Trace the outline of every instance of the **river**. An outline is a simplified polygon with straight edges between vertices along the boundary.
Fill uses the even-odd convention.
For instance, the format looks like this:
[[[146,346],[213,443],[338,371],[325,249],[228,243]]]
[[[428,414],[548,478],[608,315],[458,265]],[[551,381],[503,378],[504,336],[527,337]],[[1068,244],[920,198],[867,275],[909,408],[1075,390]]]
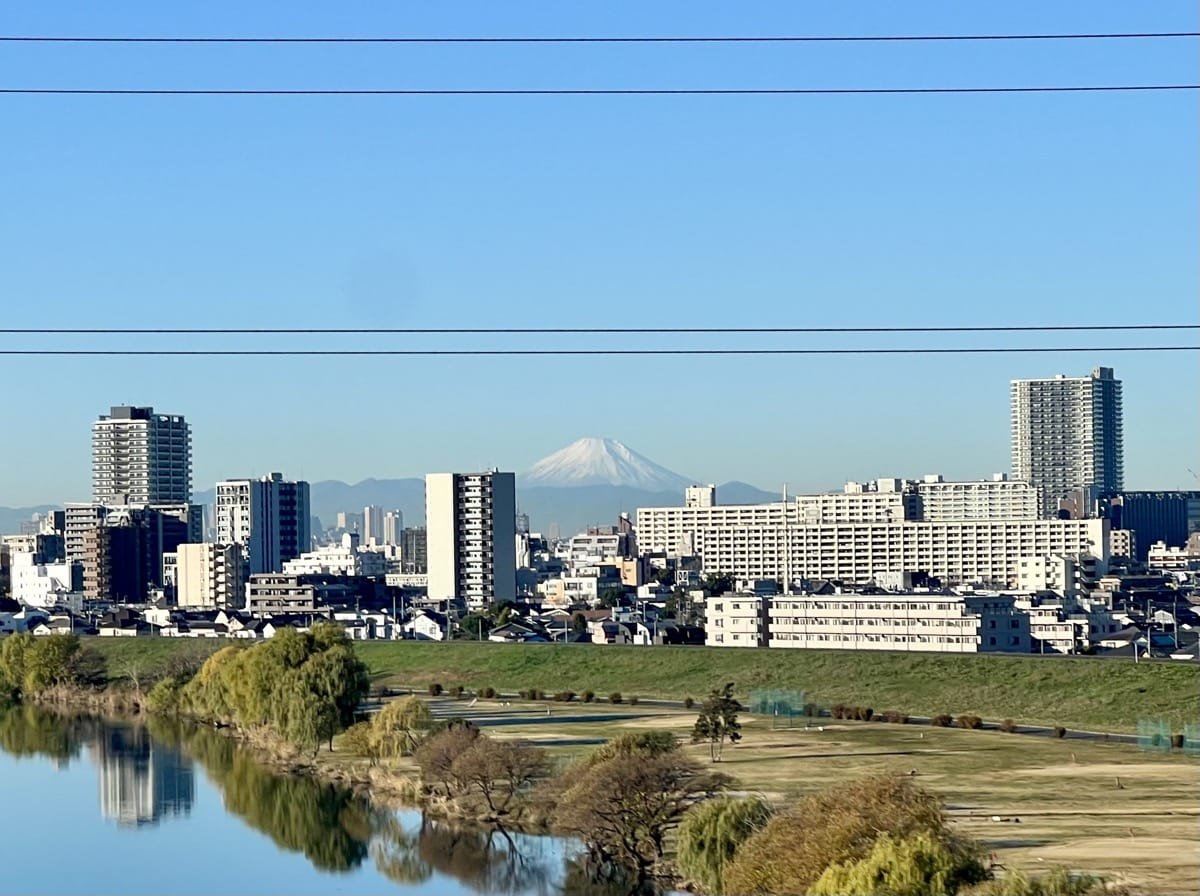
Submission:
[[[68,719],[26,706],[0,710],[0,841],[5,847],[0,889],[6,894],[290,894],[511,894],[517,896],[629,893],[627,888],[596,881],[585,866],[579,844],[565,839],[462,829],[423,818],[419,812],[386,810],[340,787],[301,776],[282,776],[247,757],[231,739],[208,729],[162,724],[117,723],[86,717]]]

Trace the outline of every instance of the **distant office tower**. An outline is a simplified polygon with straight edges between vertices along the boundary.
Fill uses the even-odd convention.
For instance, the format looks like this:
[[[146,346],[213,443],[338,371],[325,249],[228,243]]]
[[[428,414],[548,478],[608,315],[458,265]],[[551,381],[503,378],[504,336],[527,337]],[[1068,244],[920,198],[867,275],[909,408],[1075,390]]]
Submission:
[[[475,474],[429,474],[426,478],[426,522],[428,534],[428,594],[433,599],[461,598],[468,607],[479,608],[495,601],[516,599],[515,559],[515,474],[493,471]]]
[[[517,512],[515,519],[516,532],[524,534],[528,534],[530,531],[530,519],[528,514],[523,512]]]
[[[309,483],[302,481],[285,481],[280,473],[274,472],[257,480],[244,479],[219,482],[216,487],[216,537],[219,544],[238,544],[243,548],[248,574],[282,571],[283,563],[298,556],[311,548],[311,525]]]
[[[400,544],[400,551],[403,573],[424,574],[428,572],[428,549],[427,530],[423,527],[402,529]]]
[[[362,545],[384,544],[383,533],[383,507],[375,505],[367,505],[363,510],[363,525],[360,531]]]
[[[403,528],[403,513],[398,509],[384,513],[382,527],[382,543],[385,545],[399,545]]]
[[[191,444],[190,429],[183,416],[155,414],[152,407],[112,406],[109,414],[100,416],[92,426],[93,498],[97,503],[130,504],[188,503],[191,499]]]
[[[712,484],[706,485],[691,485],[685,488],[685,507],[694,508],[707,508],[717,506],[716,491],[716,486]]]
[[[245,603],[245,586],[247,578],[241,546],[234,544],[182,544],[177,547],[175,565],[176,603],[182,607],[241,609]]]
[[[1200,491],[1126,491],[1101,495],[1095,506],[1095,514],[1110,519],[1113,530],[1131,530],[1134,534],[1134,554],[1139,561],[1145,561],[1152,544],[1161,541],[1170,547],[1182,547],[1193,533],[1200,532]]]
[[[1059,500],[1073,490],[1082,489],[1093,495],[1103,492],[1120,491],[1123,487],[1122,383],[1114,377],[1112,368],[1098,367],[1087,377],[1016,380],[1011,383],[1011,416],[1013,478],[1029,482],[1039,489],[1043,516],[1054,516]]]

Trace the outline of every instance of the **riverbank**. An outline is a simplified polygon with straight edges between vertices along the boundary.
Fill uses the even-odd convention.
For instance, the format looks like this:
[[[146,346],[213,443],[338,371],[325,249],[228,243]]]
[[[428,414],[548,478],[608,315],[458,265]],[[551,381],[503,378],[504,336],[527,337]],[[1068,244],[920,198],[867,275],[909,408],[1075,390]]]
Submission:
[[[728,748],[719,769],[733,775],[738,790],[761,793],[777,806],[788,806],[830,783],[881,773],[908,775],[943,799],[957,828],[980,843],[1003,867],[1038,872],[1053,864],[1102,874],[1142,892],[1180,896],[1189,890],[1178,883],[1200,877],[1200,856],[1190,843],[1200,812],[1194,800],[1179,800],[1200,768],[1200,760],[1175,752],[1144,751],[1128,744],[1020,737],[1002,732],[833,720],[795,722],[746,716],[743,742]],[[521,738],[547,750],[554,764],[571,762],[614,736],[652,729],[673,731],[685,743],[683,750],[707,766],[707,747],[687,743],[695,712],[664,705],[550,704],[516,700],[459,700],[426,698],[436,719],[467,718],[493,738]],[[307,777],[342,787],[387,808],[419,808],[423,806],[416,767],[406,758],[375,766],[335,744],[332,754],[322,747],[315,759],[269,736],[215,729],[238,744],[237,749],[280,775]],[[1131,847],[1147,860],[1131,864],[1124,859]],[[86,695],[78,707],[93,708],[94,700]],[[543,834],[546,830],[533,824],[520,829]]]
[[[514,691],[538,688],[550,694],[565,690],[669,699],[700,698],[725,681],[734,681],[743,700],[757,689],[787,690],[825,707],[839,703],[922,716],[973,714],[986,719],[1013,719],[1016,723],[1115,733],[1136,733],[1140,720],[1164,720],[1174,731],[1200,717],[1200,665],[1163,660],[1143,662],[1094,658],[706,648],[655,648],[549,644],[511,645],[469,642],[366,642],[354,644],[376,686],[437,684]],[[184,639],[96,638],[87,642],[104,656],[112,679],[131,666],[151,678],[182,660],[197,662],[229,642]]]

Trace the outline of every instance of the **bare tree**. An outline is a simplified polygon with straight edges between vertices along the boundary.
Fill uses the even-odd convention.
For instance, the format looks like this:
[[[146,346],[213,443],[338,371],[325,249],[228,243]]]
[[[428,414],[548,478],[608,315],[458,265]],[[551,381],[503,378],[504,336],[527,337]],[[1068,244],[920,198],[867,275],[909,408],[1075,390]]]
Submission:
[[[545,776],[547,769],[547,760],[543,750],[521,741],[500,741],[481,735],[453,761],[449,775],[458,787],[463,808],[486,809],[486,814],[493,820],[509,815],[515,807],[518,800],[524,796],[536,781]]]
[[[663,858],[666,835],[690,806],[727,788],[732,781],[725,775],[704,772],[695,762],[677,750],[662,753],[619,756],[596,764],[581,775],[575,767],[576,779],[563,792],[556,813],[556,819],[561,826],[581,837],[597,856],[630,867],[643,880]]]

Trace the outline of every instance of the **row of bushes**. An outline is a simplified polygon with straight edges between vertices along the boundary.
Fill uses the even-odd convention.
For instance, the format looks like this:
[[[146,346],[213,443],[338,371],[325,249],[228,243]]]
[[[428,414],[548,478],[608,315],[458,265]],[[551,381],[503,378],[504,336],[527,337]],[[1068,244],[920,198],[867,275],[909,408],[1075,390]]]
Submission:
[[[562,691],[549,695],[540,688],[521,689],[518,693],[520,699],[534,701],[552,700],[558,702],[573,702],[577,699],[585,703],[594,703],[598,697],[593,690],[586,690],[579,694],[569,690]],[[463,686],[455,685],[447,689],[440,683],[435,682],[428,685],[428,693],[432,698],[447,695],[456,699],[462,699],[469,694]],[[612,692],[608,697],[609,702],[615,704],[627,703],[631,705],[637,705],[640,699],[636,696],[624,697],[620,692]],[[475,690],[475,696],[481,699],[495,699],[501,696],[495,688],[486,687]],[[689,709],[695,704],[691,697],[684,702]]]

